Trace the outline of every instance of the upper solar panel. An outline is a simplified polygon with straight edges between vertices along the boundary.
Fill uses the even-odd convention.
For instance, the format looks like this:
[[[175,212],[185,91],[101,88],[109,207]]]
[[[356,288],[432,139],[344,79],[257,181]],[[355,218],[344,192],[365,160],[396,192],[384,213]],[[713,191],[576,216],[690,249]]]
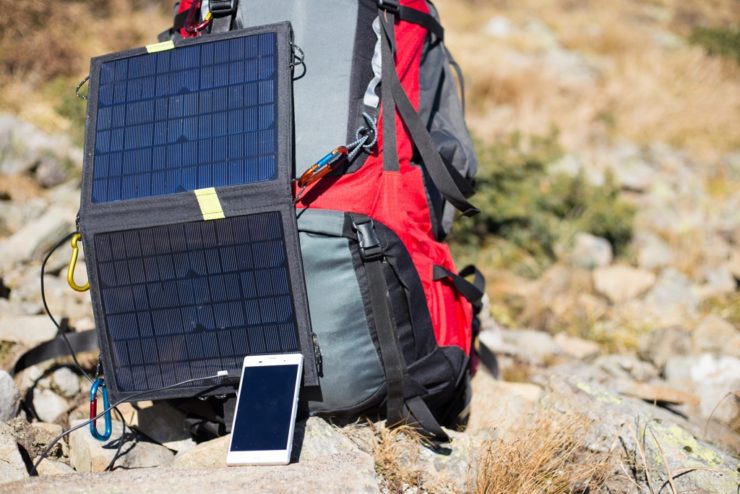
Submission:
[[[137,55],[105,62],[100,65],[94,149],[92,202],[99,203],[170,194],[202,188],[254,183],[277,179],[277,89],[276,34],[271,32],[182,47],[157,53]]]

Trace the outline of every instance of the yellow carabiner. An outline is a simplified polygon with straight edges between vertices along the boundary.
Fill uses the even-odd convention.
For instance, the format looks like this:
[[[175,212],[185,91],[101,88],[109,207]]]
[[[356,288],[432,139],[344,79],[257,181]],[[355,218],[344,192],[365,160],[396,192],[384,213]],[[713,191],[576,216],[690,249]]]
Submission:
[[[79,249],[77,244],[81,237],[81,233],[76,233],[71,240],[71,244],[72,252],[67,271],[67,280],[70,287],[77,292],[84,292],[90,289],[89,282],[81,286],[76,283],[74,279],[74,273],[78,257]]]

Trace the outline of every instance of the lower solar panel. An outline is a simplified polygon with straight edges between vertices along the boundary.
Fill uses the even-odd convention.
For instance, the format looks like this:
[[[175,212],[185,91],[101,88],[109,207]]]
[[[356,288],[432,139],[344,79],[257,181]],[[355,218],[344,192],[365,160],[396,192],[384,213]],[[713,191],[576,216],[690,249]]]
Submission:
[[[211,221],[201,221],[95,234],[94,243],[99,291],[102,302],[109,350],[116,376],[116,389],[122,393],[156,389],[188,379],[212,375],[221,370],[240,370],[244,355],[293,352],[301,351],[280,212],[265,212]]]

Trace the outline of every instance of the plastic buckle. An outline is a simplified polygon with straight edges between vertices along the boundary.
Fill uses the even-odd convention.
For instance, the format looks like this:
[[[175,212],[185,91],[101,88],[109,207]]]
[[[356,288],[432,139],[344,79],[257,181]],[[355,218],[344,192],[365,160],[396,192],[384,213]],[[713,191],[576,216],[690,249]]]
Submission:
[[[375,229],[373,220],[368,218],[360,221],[353,221],[353,229],[356,231],[360,248],[360,253],[364,261],[379,259],[383,254],[383,249],[379,238]]]
[[[222,17],[234,14],[236,10],[237,0],[211,0],[209,4],[209,8],[211,13],[214,17]]]
[[[111,437],[112,429],[111,411],[107,409],[110,407],[107,388],[104,382],[101,378],[97,378],[93,383],[90,392],[90,421],[89,428],[91,436],[100,441],[106,441]],[[105,425],[105,430],[102,434],[97,431],[97,421],[95,418],[97,415],[97,392],[100,387],[103,399],[103,406],[106,411],[104,415]]]
[[[400,6],[400,0],[377,0],[378,9],[382,9],[390,12],[394,14],[398,13]]]

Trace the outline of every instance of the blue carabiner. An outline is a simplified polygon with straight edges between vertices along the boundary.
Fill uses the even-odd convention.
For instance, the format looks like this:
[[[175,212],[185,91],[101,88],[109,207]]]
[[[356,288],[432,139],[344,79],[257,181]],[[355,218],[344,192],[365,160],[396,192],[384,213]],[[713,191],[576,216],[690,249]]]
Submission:
[[[90,393],[90,417],[91,421],[89,425],[90,434],[96,439],[100,441],[106,441],[110,438],[112,431],[112,422],[110,409],[109,411],[109,401],[107,388],[102,378],[96,378],[92,385]],[[97,429],[97,421],[95,418],[97,415],[97,394],[99,387],[101,391],[103,399],[103,406],[106,411],[104,415],[105,423],[105,432],[101,435]]]

